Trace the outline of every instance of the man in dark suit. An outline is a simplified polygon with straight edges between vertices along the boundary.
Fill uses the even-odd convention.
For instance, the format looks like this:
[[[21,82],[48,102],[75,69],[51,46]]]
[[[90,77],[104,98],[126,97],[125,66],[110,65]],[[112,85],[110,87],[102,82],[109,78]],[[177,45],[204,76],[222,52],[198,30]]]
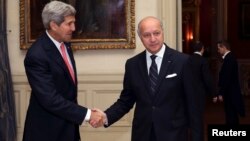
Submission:
[[[188,62],[188,56],[170,48],[163,41],[164,37],[162,24],[159,19],[152,17],[146,17],[138,24],[138,34],[146,50],[135,56],[127,60],[125,67],[125,72],[123,84],[123,89],[119,98],[114,104],[105,111],[106,115],[106,122],[105,126],[108,127],[121,118],[135,106],[134,116],[132,126],[132,141],[187,141],[189,137],[188,130],[190,128],[192,141],[201,141],[203,140],[201,131],[202,125],[194,92],[194,87],[192,83],[192,74]],[[151,55],[156,55],[155,61],[151,60]],[[154,69],[158,74],[154,73],[152,79],[151,76]],[[158,68],[151,69],[154,63]],[[151,82],[151,79],[156,80]]]
[[[221,41],[217,43],[218,53],[222,56],[223,60],[223,63],[219,73],[219,85],[218,83],[219,89],[219,96],[214,98],[215,103],[216,102],[218,98],[219,101],[224,101],[224,106],[225,114],[226,124],[231,126],[238,125],[239,123],[239,116],[245,117],[245,110],[243,98],[241,91],[239,80],[238,71],[238,65],[237,60],[233,55],[230,50],[229,42],[225,41]]]
[[[193,53],[190,57],[190,63],[193,75],[193,80],[195,83],[195,88],[197,93],[196,97],[200,100],[198,100],[199,106],[198,106],[200,111],[202,114],[202,121],[204,118],[205,107],[206,97],[208,96],[212,96],[214,95],[214,91],[213,86],[211,73],[210,73],[208,61],[203,57],[204,51],[205,53],[205,48],[203,44],[199,41],[196,41],[191,44],[192,50],[193,48]]]
[[[42,18],[45,29],[46,27],[46,32],[34,42],[27,52],[24,62],[27,77],[32,90],[24,128],[23,141],[80,141],[79,126],[85,121],[90,121],[92,120],[101,122],[103,120],[101,113],[95,112],[87,108],[77,104],[77,79],[75,63],[70,45],[68,42],[71,41],[72,33],[75,29],[75,9],[70,5],[57,1],[53,1],[45,5],[42,14]]]
[[[190,57],[190,62],[192,71],[194,75],[193,74],[193,79],[195,82],[195,88],[197,91],[198,97],[200,97],[200,107],[202,111],[204,111],[205,101],[206,96],[213,96],[215,92],[214,87],[213,89],[212,77],[209,69],[209,65],[207,59],[204,58],[203,55],[205,51],[204,45],[199,41],[197,41],[193,43],[192,42],[191,46],[193,50],[193,54]]]

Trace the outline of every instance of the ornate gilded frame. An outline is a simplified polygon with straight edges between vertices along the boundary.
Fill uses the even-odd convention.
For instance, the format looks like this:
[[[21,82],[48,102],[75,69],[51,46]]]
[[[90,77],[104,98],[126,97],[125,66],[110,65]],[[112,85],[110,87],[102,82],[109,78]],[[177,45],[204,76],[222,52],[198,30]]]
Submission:
[[[116,26],[112,26],[119,29],[120,28],[124,28],[123,32],[124,32],[122,37],[118,37],[112,36],[112,38],[102,36],[102,37],[98,38],[94,37],[95,38],[87,37],[89,38],[82,37],[72,38],[72,46],[74,50],[78,50],[99,49],[131,49],[135,48],[135,0],[119,0],[120,4],[124,4],[125,12],[124,17],[119,16],[118,21],[122,18],[125,23],[124,22],[124,27]],[[20,0],[20,49],[24,49],[22,50],[28,49],[38,36],[39,35],[37,34],[34,35],[38,35],[37,36],[31,35],[35,33],[39,33],[38,30],[41,30],[41,27],[35,26],[35,30],[31,28],[31,27],[34,23],[31,22],[34,17],[31,16],[33,12],[32,9],[35,10],[34,5],[36,6],[43,1],[38,0]],[[35,24],[40,25],[42,26],[41,22],[37,23],[37,21]],[[41,6],[39,7],[43,7],[43,5]],[[91,35],[90,32],[89,35]],[[76,0],[71,0],[74,1]],[[42,28],[44,31],[43,27]]]

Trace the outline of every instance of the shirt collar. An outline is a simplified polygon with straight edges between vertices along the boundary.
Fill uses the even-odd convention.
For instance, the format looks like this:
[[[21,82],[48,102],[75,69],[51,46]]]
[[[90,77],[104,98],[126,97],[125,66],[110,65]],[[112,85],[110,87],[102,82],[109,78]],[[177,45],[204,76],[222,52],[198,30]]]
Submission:
[[[197,52],[194,52],[194,54],[198,54],[198,55],[202,56],[202,55],[199,51],[195,51]]]
[[[160,51],[155,54],[157,57],[163,58],[165,50],[166,49],[165,44],[163,44],[161,49],[160,50]],[[146,54],[147,58],[151,58],[149,57],[153,54],[151,53],[150,52],[146,50]]]
[[[59,50],[60,50],[60,47],[61,43],[60,43],[56,40],[49,34],[47,30],[46,29],[46,33],[48,36]]]
[[[223,60],[227,54],[231,52],[229,51],[228,51],[222,56]]]

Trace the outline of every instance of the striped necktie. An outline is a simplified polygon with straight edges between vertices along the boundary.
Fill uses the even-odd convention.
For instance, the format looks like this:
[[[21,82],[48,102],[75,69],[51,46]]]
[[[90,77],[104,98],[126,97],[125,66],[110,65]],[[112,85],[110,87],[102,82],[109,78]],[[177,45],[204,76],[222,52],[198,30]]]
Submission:
[[[149,71],[150,86],[151,88],[152,94],[155,95],[157,85],[158,79],[158,75],[159,77],[158,73],[157,64],[156,65],[155,58],[158,56],[154,55],[152,55],[150,56],[152,61]]]

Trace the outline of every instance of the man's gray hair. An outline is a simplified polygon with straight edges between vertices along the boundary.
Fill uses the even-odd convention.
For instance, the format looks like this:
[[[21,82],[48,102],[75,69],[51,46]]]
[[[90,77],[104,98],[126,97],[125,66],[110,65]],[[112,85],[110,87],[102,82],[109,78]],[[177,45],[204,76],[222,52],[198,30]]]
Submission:
[[[141,23],[146,20],[149,19],[154,19],[158,21],[159,21],[160,25],[163,31],[163,25],[161,20],[157,18],[152,16],[149,16],[141,20],[138,24],[137,34],[140,36],[141,36]]]
[[[74,16],[76,13],[76,11],[74,7],[68,4],[58,1],[52,1],[48,3],[47,3],[44,8],[42,12],[42,18],[43,24],[45,28],[45,29],[49,30],[50,28],[50,22],[53,21],[58,25],[59,25],[63,22],[65,17],[68,16]]]

